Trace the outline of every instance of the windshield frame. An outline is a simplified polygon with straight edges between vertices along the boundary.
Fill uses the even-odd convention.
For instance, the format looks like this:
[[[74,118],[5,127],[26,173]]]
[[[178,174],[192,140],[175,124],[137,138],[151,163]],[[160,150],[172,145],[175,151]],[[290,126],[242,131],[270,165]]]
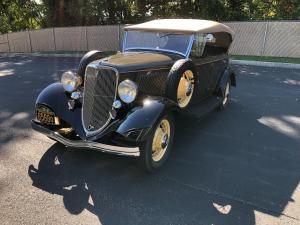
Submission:
[[[189,42],[186,48],[186,52],[184,53],[178,51],[165,49],[160,49],[145,47],[140,47],[126,48],[127,41],[128,35],[128,31],[125,31],[123,41],[122,51],[123,53],[127,52],[131,50],[146,50],[162,52],[173,53],[178,54],[185,57],[185,58],[189,58],[189,57],[192,47],[194,40],[194,34],[190,34],[189,41]]]

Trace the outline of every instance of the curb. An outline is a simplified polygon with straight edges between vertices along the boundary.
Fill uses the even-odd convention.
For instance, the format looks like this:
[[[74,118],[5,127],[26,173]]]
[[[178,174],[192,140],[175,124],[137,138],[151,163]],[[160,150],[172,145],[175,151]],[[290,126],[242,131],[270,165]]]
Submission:
[[[300,69],[300,64],[287,63],[273,62],[268,62],[256,61],[238,60],[230,60],[230,64],[237,65],[255,66],[270,67],[275,68],[279,68],[296,69]]]

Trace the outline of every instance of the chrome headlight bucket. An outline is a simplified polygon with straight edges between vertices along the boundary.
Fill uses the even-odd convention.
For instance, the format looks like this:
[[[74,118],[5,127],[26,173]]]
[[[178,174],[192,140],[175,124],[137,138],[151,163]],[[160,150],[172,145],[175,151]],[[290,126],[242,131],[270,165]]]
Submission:
[[[126,103],[130,103],[134,101],[136,99],[137,93],[138,92],[136,83],[128,79],[121,82],[118,87],[118,94],[121,100]]]
[[[71,93],[71,92],[75,91],[82,82],[82,80],[80,76],[78,76],[71,71],[68,71],[63,73],[61,78],[61,82],[63,86],[66,91]]]

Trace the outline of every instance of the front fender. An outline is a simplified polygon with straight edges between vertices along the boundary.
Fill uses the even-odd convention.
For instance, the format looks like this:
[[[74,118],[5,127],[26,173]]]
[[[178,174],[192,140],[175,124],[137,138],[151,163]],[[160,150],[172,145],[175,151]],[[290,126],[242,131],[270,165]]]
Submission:
[[[69,110],[68,103],[69,98],[68,97],[65,93],[64,89],[61,83],[53,83],[46,87],[39,95],[36,101],[36,105],[38,104],[42,104],[47,106],[51,109],[52,109],[55,114],[56,115],[74,128],[76,132],[82,139],[86,138],[84,130],[81,121],[81,108],[76,106],[74,110]]]
[[[128,140],[132,139],[131,135],[136,131],[140,132],[138,139],[138,141],[142,141],[146,138],[148,134],[156,124],[158,119],[166,113],[171,111],[176,108],[176,104],[169,100],[164,98],[160,98],[149,98],[143,101],[143,104],[135,107],[128,112],[125,118],[121,120],[117,120],[104,132],[92,137],[93,140],[100,140],[105,133],[113,131],[121,135]],[[45,88],[40,94],[36,100],[36,104],[42,104],[48,106],[56,115],[67,123],[71,125],[72,127],[80,137],[82,139],[87,139],[81,120],[81,107],[77,107],[73,110],[68,110],[68,102],[69,98],[65,93],[63,86],[59,83],[54,83]],[[137,142],[137,139],[133,140]]]
[[[117,129],[117,133],[118,133],[124,136],[128,136],[132,131],[138,131],[142,134],[138,136],[139,141],[143,141],[147,135],[157,123],[158,119],[162,117],[166,113],[168,113],[175,109],[175,104],[167,99],[161,98],[154,99],[147,99],[143,101],[143,105],[135,107],[129,112],[124,120]]]
[[[36,101],[36,104],[43,104],[47,106],[57,113],[60,113],[61,110],[64,110],[67,105],[68,98],[65,93],[64,90],[64,89],[61,83],[54,83],[52,84],[51,84],[44,89],[42,91],[39,95]]]

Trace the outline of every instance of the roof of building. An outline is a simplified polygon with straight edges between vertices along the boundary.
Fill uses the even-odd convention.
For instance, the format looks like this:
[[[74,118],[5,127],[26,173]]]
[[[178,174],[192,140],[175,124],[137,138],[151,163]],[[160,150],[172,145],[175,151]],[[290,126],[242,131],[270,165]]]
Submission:
[[[159,20],[154,20],[147,22],[135,25],[126,26],[124,29],[128,31],[133,31],[166,32],[170,32],[187,33],[192,34],[200,32],[201,33],[214,33],[223,32],[231,34],[233,36],[234,32],[231,28],[223,24],[213,21],[206,20],[190,19],[157,19]]]

